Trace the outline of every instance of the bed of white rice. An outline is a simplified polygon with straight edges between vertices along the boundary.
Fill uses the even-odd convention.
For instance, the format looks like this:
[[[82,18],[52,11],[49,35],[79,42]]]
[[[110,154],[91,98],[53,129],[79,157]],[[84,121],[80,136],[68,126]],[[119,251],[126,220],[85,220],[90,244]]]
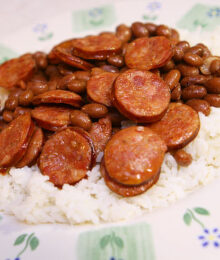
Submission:
[[[112,192],[108,189],[100,175],[99,166],[97,166],[90,172],[88,172],[88,179],[83,180],[74,186],[64,185],[62,190],[57,189],[53,184],[48,181],[48,177],[41,175],[37,167],[18,169],[13,168],[8,175],[4,176],[0,175],[0,210],[11,215],[15,215],[17,219],[30,223],[69,223],[74,224],[89,223],[112,222],[129,219],[151,211],[156,208],[167,206],[172,202],[182,198],[199,187],[207,184],[220,175],[220,109],[216,108],[211,108],[211,114],[207,117],[200,113],[201,127],[198,136],[184,149],[192,155],[193,161],[191,165],[187,167],[179,167],[171,155],[167,153],[163,164],[159,181],[149,190],[143,194],[135,197],[128,198],[124,198]],[[216,54],[220,54],[219,41],[219,31],[212,34],[208,33],[192,35],[183,31],[181,39],[188,39],[191,43],[205,42],[212,50]],[[3,98],[5,93],[0,93]]]

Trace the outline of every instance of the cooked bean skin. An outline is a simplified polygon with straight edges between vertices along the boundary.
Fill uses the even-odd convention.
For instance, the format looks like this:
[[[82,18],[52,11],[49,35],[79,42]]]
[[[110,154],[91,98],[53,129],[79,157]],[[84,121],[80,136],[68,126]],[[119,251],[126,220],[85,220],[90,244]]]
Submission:
[[[171,34],[169,38],[170,40],[173,44],[177,44],[179,41],[180,36],[177,30],[173,29],[169,29],[171,30]]]
[[[75,78],[79,80],[88,81],[90,79],[91,73],[90,71],[76,71],[72,74],[74,74]]]
[[[183,57],[183,60],[188,64],[192,66],[198,67],[202,65],[203,64],[203,60],[199,55],[188,52],[186,52]]]
[[[79,110],[73,110],[70,115],[70,119],[71,123],[73,126],[77,126],[81,127],[85,130],[89,130],[90,129],[92,125],[92,121],[91,120],[86,113],[83,112]]]
[[[208,93],[215,94],[220,94],[220,77],[214,77],[210,79],[205,83],[206,88]]]
[[[124,58],[122,56],[118,55],[113,55],[111,56],[107,59],[108,63],[116,67],[122,67],[124,64]]]
[[[181,149],[179,150],[176,151],[176,153],[175,151],[173,155],[178,165],[179,164],[181,166],[185,167],[191,164],[192,160],[192,156],[183,150]]]
[[[45,73],[50,79],[52,78],[60,75],[58,68],[54,65],[50,65],[46,68]]]
[[[4,110],[2,116],[4,121],[8,123],[12,121],[14,119],[13,114],[13,112],[12,111]]]
[[[175,68],[175,64],[172,59],[170,60],[162,67],[161,68],[163,72],[168,72],[173,69]]]
[[[145,27],[146,27],[148,31],[150,36],[152,36],[156,34],[157,26],[156,24],[152,23],[145,23]]]
[[[62,76],[65,76],[73,73],[73,69],[67,65],[65,64],[60,64],[57,66],[58,70]]]
[[[173,59],[175,62],[179,62],[183,59],[184,53],[183,49],[177,46],[175,46],[173,50],[174,55],[173,53]]]
[[[15,109],[18,105],[18,97],[14,96],[15,97],[9,97],[5,103],[5,109],[8,110],[12,111],[15,110]]]
[[[73,80],[67,84],[68,89],[76,93],[82,93],[86,91],[86,81],[82,80],[75,79]]]
[[[181,94],[182,90],[181,92],[181,87],[179,83],[178,83],[173,89],[171,93],[171,100],[174,101],[179,101],[181,98]]]
[[[210,105],[206,100],[198,99],[191,99],[186,102],[187,106],[188,105],[198,112],[202,112],[205,116],[208,116],[210,113]]]
[[[116,29],[116,35],[121,41],[123,43],[129,42],[131,40],[132,34],[131,28],[130,28],[127,26],[123,24],[119,25]]]
[[[15,118],[19,116],[20,115],[22,115],[26,113],[30,113],[31,109],[30,108],[26,108],[18,106],[17,106],[13,114],[14,119]]]
[[[220,95],[218,94],[207,94],[204,98],[211,106],[216,107],[220,107]]]
[[[211,74],[215,74],[219,69],[220,71],[220,60],[218,59],[219,60],[215,59],[217,60],[213,60],[210,65],[210,70]]]
[[[95,103],[90,103],[92,104],[87,104],[82,107],[81,110],[85,113],[89,115],[89,117],[94,118],[101,118],[105,116],[106,114],[107,116],[108,111],[107,107],[101,104]]]
[[[104,71],[108,72],[117,73],[119,72],[119,69],[117,67],[110,65],[102,65],[100,68]]]
[[[182,98],[185,100],[196,98],[200,98],[199,99],[204,97],[207,93],[206,88],[202,86],[198,85],[191,85],[187,87],[182,90]]]
[[[34,52],[34,57],[37,65],[38,67],[38,68],[42,69],[46,69],[48,65],[47,56],[45,53],[39,51],[35,53]]]
[[[199,75],[199,69],[196,67],[183,64],[179,64],[178,66],[177,64],[177,68],[181,73],[182,77],[191,76]]]
[[[202,57],[205,58],[206,58],[212,55],[210,50],[209,50],[207,46],[201,43],[199,43],[195,45],[199,47],[202,49]]]
[[[125,120],[127,119],[118,112],[116,111],[109,111],[108,115],[110,118],[113,126],[117,126],[115,127],[121,126],[121,123],[124,119]]]
[[[182,87],[186,87],[190,85],[195,84],[204,85],[206,83],[207,79],[207,77],[203,75],[193,75],[195,76],[190,76],[184,77],[181,81],[181,85]]]
[[[148,37],[149,33],[147,28],[143,23],[139,22],[134,22],[131,27],[133,35],[137,38],[142,37]]]
[[[164,80],[168,85],[171,91],[175,86],[176,86],[180,79],[181,75],[179,70],[173,69],[175,70],[170,70],[165,76]]]
[[[33,92],[29,89],[30,90],[27,90],[20,94],[19,99],[18,97],[19,104],[23,106],[27,106],[30,105],[34,96]]]
[[[164,36],[168,38],[171,36],[171,31],[169,27],[165,25],[159,25],[158,27],[157,25],[156,34],[156,35],[160,36]]]
[[[99,74],[103,72],[104,70],[98,67],[95,67],[91,69],[91,76],[94,76]]]
[[[180,41],[176,44],[176,48],[177,47],[183,51],[184,53],[190,48],[190,44],[186,41]]]
[[[203,53],[203,51],[202,47],[198,46],[192,46],[192,47],[188,49],[188,52],[193,54],[198,55],[202,57]]]
[[[32,91],[34,95],[38,95],[43,93],[47,91],[48,91],[49,87],[48,89],[48,84],[46,82],[42,81],[32,81],[28,82],[28,89]]]

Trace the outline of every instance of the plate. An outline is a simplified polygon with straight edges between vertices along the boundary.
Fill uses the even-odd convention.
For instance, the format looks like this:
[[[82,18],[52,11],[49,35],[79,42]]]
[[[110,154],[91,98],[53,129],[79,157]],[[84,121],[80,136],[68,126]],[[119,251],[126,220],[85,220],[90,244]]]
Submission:
[[[17,221],[14,217],[0,212],[0,239],[1,243],[0,260],[28,260],[49,259],[58,260],[62,259],[69,260],[173,260],[197,259],[204,260],[210,259],[215,260],[220,259],[220,209],[218,204],[220,181],[217,177],[215,181],[195,191],[190,195],[166,208],[158,209],[142,217],[124,222],[94,226],[90,225],[73,226],[60,224],[28,225]],[[115,26],[121,23],[129,24],[134,21],[150,21],[158,24],[163,23],[178,28],[183,29],[185,34],[195,34],[199,37],[200,33],[205,34],[215,30],[220,23],[220,5],[215,1],[187,1],[181,2],[169,0],[159,1],[140,1],[129,1],[80,3],[67,11],[60,13],[54,17],[50,16],[46,19],[39,20],[29,24],[13,33],[8,32],[0,42],[0,63],[11,58],[28,51],[32,52],[38,50],[48,51],[57,43],[65,39],[101,32],[99,31],[114,30]]]

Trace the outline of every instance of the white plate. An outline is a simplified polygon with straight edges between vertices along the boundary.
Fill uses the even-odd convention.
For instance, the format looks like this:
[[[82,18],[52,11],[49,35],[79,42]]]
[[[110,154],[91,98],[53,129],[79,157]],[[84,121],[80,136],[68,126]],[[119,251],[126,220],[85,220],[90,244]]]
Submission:
[[[56,224],[40,225],[27,225],[16,221],[14,217],[0,213],[0,259],[4,260],[8,259],[12,260],[16,259],[29,260],[50,259],[57,260],[61,259],[92,260],[175,260],[195,259],[214,260],[220,259],[220,209],[218,204],[220,180],[216,178],[215,182],[199,189],[185,199],[174,204],[165,209],[160,209],[139,219],[121,223],[95,226],[73,226]],[[164,23],[174,27],[180,27],[193,32],[198,26],[202,30],[212,31],[216,25],[220,25],[220,5],[215,1],[200,1],[201,3],[194,1],[167,1],[140,1],[132,2],[122,1],[114,4],[108,3],[98,4],[90,3],[86,8],[70,10],[55,17],[50,17],[33,24],[29,24],[24,28],[12,34],[8,34],[5,38],[0,40],[0,61],[10,58],[28,51],[44,50],[49,51],[53,45],[63,40],[78,36],[96,33],[105,30],[113,30],[117,24],[122,23],[129,24],[134,21],[151,21],[157,23]]]

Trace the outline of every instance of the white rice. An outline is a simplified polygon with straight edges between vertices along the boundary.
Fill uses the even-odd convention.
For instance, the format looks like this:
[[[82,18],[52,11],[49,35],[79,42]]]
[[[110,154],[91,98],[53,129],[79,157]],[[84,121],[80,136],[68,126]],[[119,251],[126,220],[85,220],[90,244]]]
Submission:
[[[124,198],[112,192],[108,189],[100,175],[99,166],[96,166],[92,171],[88,172],[88,179],[84,179],[74,186],[64,185],[61,191],[48,181],[48,177],[41,175],[37,167],[17,169],[13,168],[8,175],[4,176],[0,175],[0,210],[8,214],[13,215],[18,219],[30,223],[67,223],[74,224],[112,222],[129,219],[140,216],[157,208],[166,206],[175,201],[182,198],[199,187],[208,184],[214,179],[219,176],[220,162],[220,109],[216,108],[211,108],[211,114],[207,117],[200,113],[201,127],[198,136],[184,149],[192,155],[193,161],[191,165],[187,167],[179,167],[171,155],[167,153],[163,164],[159,181],[149,190],[143,194],[135,197],[128,198]],[[215,54],[220,53],[220,49],[216,49],[219,44],[219,32],[214,32],[214,37],[207,33],[204,34],[204,40],[210,39],[210,42],[205,42]],[[191,36],[184,32],[185,37],[181,38],[189,40]],[[195,43],[201,42],[203,38],[200,33],[200,38]],[[124,123],[123,127],[130,125]]]

